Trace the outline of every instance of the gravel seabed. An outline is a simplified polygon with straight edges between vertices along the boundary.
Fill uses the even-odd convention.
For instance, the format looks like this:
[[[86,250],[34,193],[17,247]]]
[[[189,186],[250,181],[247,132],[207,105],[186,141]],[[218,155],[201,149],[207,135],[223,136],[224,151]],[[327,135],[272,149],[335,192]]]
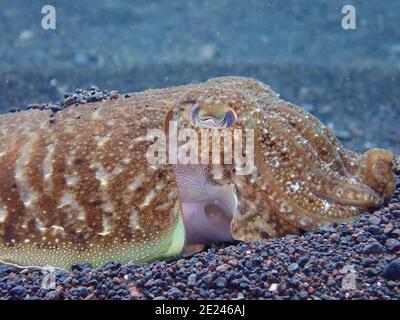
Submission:
[[[215,245],[187,259],[174,259],[142,265],[123,265],[111,262],[94,269],[88,264],[73,265],[71,272],[57,270],[55,288],[44,289],[42,285],[43,278],[47,273],[41,270],[16,268],[12,266],[0,264],[0,299],[82,299],[86,300],[97,299],[153,299],[157,300],[174,299],[306,299],[318,300],[335,299],[400,299],[400,183],[399,176],[393,199],[387,206],[371,214],[365,214],[358,221],[348,224],[336,224],[328,228],[318,229],[300,236],[288,236],[266,241],[242,242],[232,245]],[[355,276],[356,288],[347,289],[342,287],[342,281],[346,274],[345,269],[352,269],[350,276]]]
[[[193,2],[186,6],[177,0],[156,4],[146,1],[128,2],[124,1],[102,2],[92,0],[85,6],[77,0],[57,4],[57,31],[43,31],[40,25],[42,1],[34,0],[21,6],[21,1],[10,2],[0,13],[0,76],[0,112],[15,111],[26,108],[52,110],[49,121],[56,121],[58,111],[68,106],[117,97],[117,92],[101,90],[94,86],[86,90],[74,88],[95,83],[106,88],[116,87],[125,92],[203,81],[214,76],[229,75],[251,76],[268,84],[285,99],[302,106],[323,121],[347,147],[359,151],[378,146],[400,153],[400,136],[398,131],[400,68],[400,34],[397,27],[399,2],[394,0],[377,1],[372,5],[360,2],[354,3],[360,12],[357,33],[340,29],[340,8],[333,1],[301,2],[291,0],[285,6],[279,1],[219,1]],[[110,263],[94,270],[88,265],[74,265],[72,272],[57,271],[55,289],[42,289],[43,271],[17,268],[0,264],[0,299],[206,299],[210,298],[235,299],[400,299],[400,188],[399,183],[392,203],[375,213],[363,216],[358,222],[307,233],[300,237],[291,236],[267,241],[214,246],[188,259],[177,259],[140,266]],[[357,290],[342,290],[343,268],[354,265]],[[64,90],[75,90],[54,103],[28,103],[59,99]]]

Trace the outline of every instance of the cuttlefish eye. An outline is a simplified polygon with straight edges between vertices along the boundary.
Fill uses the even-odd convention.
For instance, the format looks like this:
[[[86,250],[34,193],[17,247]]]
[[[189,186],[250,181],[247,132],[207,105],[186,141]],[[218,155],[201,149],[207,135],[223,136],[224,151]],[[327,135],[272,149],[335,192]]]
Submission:
[[[230,127],[235,123],[237,119],[237,115],[233,109],[229,107],[221,108],[212,108],[205,106],[195,104],[192,108],[190,112],[190,118],[192,125],[201,128],[226,128]]]

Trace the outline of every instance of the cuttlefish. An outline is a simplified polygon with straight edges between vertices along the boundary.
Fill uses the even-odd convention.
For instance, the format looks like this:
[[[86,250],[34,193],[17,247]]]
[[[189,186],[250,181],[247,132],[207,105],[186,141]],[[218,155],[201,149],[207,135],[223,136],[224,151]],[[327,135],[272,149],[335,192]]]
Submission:
[[[347,150],[322,123],[300,107],[283,100],[268,86],[251,78],[235,77],[221,77],[202,83],[134,93],[126,97],[70,107],[58,112],[55,121],[49,121],[49,111],[31,110],[0,116],[0,262],[22,266],[49,266],[67,268],[76,263],[89,262],[96,266],[110,261],[142,263],[193,252],[207,243],[258,240],[305,232],[335,222],[348,221],[371,209],[379,207],[393,195],[396,180],[391,167],[392,153],[383,149],[371,149],[362,154]],[[240,151],[241,155],[251,152],[254,159],[252,170],[244,174],[235,162],[209,163],[159,161],[149,162],[149,150],[163,138],[148,134],[150,130],[165,133],[166,143],[170,143],[171,123],[175,123],[177,130],[191,129],[197,133],[206,131],[224,133],[234,130],[251,133],[253,145]],[[165,153],[161,148],[153,156]],[[177,147],[184,145],[185,141],[179,140]],[[224,153],[224,147],[217,152]]]

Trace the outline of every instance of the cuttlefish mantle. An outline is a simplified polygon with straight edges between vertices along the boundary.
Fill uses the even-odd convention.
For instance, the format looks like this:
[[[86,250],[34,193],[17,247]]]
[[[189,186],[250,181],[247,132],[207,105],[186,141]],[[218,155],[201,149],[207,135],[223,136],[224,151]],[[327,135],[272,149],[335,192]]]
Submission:
[[[222,77],[203,83],[135,93],[126,98],[86,104],[59,111],[55,122],[49,122],[49,111],[32,110],[0,116],[0,261],[21,266],[49,266],[67,268],[74,263],[89,262],[96,266],[110,261],[142,263],[182,254],[186,249],[213,242],[228,242],[234,240],[256,240],[298,233],[334,222],[348,221],[370,209],[378,207],[391,197],[395,187],[394,176],[391,168],[392,154],[385,149],[373,149],[361,154],[345,149],[326,127],[300,107],[282,100],[267,86],[253,79],[238,77]],[[149,129],[159,129],[167,133],[170,120],[177,121],[179,128],[205,129],[210,128],[222,131],[251,129],[254,133],[254,171],[247,175],[239,175],[234,164],[166,164],[149,165],[145,154],[154,142],[146,139]]]

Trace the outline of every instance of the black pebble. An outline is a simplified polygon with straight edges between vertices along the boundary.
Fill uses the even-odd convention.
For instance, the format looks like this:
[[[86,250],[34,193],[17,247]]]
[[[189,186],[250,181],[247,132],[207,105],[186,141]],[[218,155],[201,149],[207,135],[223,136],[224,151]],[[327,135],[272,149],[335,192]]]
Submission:
[[[363,252],[366,254],[378,254],[383,252],[383,247],[380,243],[376,242],[375,242],[368,244],[364,247]]]
[[[383,271],[383,276],[388,279],[393,280],[400,280],[400,259],[396,259],[386,265]]]

